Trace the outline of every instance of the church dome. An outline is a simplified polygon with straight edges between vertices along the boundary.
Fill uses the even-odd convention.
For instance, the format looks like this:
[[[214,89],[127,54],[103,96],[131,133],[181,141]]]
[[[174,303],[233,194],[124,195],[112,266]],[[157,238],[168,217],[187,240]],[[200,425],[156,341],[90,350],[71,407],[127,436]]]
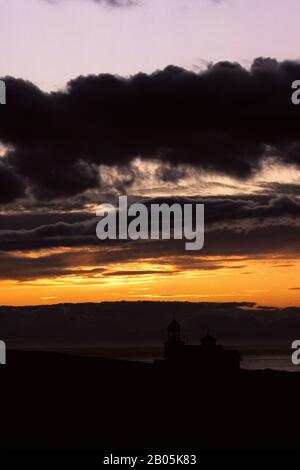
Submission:
[[[180,331],[180,327],[179,323],[175,320],[172,320],[169,325],[168,327],[168,331],[171,332],[176,332]]]
[[[207,348],[208,347],[215,347],[216,345],[216,339],[212,336],[208,334],[202,338],[201,341],[202,346]]]

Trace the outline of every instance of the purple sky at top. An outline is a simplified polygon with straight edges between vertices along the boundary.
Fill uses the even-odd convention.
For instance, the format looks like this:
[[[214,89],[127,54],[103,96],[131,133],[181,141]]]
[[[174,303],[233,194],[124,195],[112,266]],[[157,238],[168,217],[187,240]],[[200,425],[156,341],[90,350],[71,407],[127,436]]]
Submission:
[[[149,72],[172,63],[191,69],[205,66],[206,62],[222,60],[236,60],[247,66],[256,56],[271,56],[280,59],[289,58],[296,59],[300,58],[298,39],[299,33],[300,1],[295,0],[226,0],[219,2],[208,0],[140,0],[138,5],[130,8],[112,8],[87,0],[63,0],[59,2],[51,2],[44,0],[0,0],[1,27],[0,32],[0,76],[11,75],[28,79],[48,90],[60,88],[70,79],[81,74],[108,72],[125,76],[140,71]]]

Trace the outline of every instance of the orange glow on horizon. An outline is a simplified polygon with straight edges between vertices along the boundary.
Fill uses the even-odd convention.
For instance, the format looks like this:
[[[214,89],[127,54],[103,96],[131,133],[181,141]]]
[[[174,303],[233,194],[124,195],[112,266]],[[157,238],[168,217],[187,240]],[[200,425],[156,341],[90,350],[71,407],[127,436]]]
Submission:
[[[259,305],[277,306],[281,307],[300,305],[300,287],[294,284],[299,272],[300,261],[296,259],[281,260],[276,258],[260,259],[231,258],[227,261],[223,258],[213,257],[196,260],[189,268],[187,259],[186,266],[181,266],[177,259],[159,260],[145,260],[129,263],[114,263],[103,268],[94,265],[77,267],[71,266],[68,274],[50,278],[44,278],[22,281],[0,281],[0,292],[2,305],[28,305],[51,304],[69,302],[92,302],[125,300],[130,301],[145,300],[225,302],[255,302]]]

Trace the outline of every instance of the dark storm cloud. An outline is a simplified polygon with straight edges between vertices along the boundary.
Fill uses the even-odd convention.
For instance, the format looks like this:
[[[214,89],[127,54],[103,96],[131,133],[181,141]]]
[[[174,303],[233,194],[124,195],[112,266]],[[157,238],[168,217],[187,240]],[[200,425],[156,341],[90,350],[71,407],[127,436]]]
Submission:
[[[283,218],[291,218],[296,222],[298,218],[300,219],[300,203],[298,199],[288,195],[281,195],[277,197],[272,197],[268,194],[264,195],[256,195],[217,197],[178,197],[152,198],[144,201],[145,205],[167,203],[171,205],[178,202],[181,205],[203,203],[205,206],[205,220],[206,226],[215,223],[228,223],[231,227],[233,223],[248,219],[258,219],[259,222],[269,219],[276,219],[277,224],[281,222]]]
[[[80,269],[74,269],[74,263],[80,259],[79,256],[70,253],[60,254],[54,254],[36,258],[34,259],[27,257],[21,255],[17,256],[4,253],[0,253],[0,258],[1,268],[0,279],[3,280],[31,281],[31,280],[56,277],[62,275],[75,275],[80,273]],[[100,273],[102,269],[98,268],[98,273]]]
[[[20,176],[11,167],[0,160],[0,204],[13,201],[18,198],[24,196],[25,192],[25,186],[24,182]]]
[[[48,198],[79,193],[89,188],[94,188],[99,184],[97,170],[99,164],[127,166],[134,157],[155,159],[166,162],[168,169],[162,177],[167,180],[176,178],[176,169],[180,163],[244,179],[250,176],[259,169],[266,155],[271,155],[284,163],[300,166],[300,145],[299,130],[300,108],[291,104],[291,82],[300,77],[300,63],[289,61],[280,62],[270,59],[255,59],[249,72],[237,63],[223,62],[210,66],[205,72],[197,73],[172,66],[149,75],[141,73],[128,78],[104,74],[97,76],[79,77],[69,82],[65,90],[49,94],[42,91],[31,83],[18,79],[6,78],[8,104],[0,109],[0,141],[11,146],[12,150],[2,160],[4,165],[9,165],[22,175],[36,196]]]
[[[288,195],[293,197],[298,196],[300,196],[300,184],[294,183],[286,183],[270,182],[266,183],[262,182],[258,184],[262,189],[264,193],[269,194]]]
[[[96,219],[90,218],[90,219],[83,221],[71,223],[67,222],[57,222],[53,224],[43,225],[30,229],[2,230],[0,232],[0,250],[8,251],[29,250],[45,248],[62,247],[70,247],[88,245],[95,245],[97,241],[96,232]]]

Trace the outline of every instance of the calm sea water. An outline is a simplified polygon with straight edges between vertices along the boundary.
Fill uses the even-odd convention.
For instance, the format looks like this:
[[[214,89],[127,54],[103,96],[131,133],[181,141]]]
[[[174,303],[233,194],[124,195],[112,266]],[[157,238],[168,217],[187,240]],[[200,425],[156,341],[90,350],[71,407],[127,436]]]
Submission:
[[[103,357],[150,363],[157,359],[162,359],[163,355],[162,349],[157,347],[148,347],[144,348],[134,347],[114,347],[99,347],[72,349],[67,349],[68,352],[84,356]],[[242,358],[241,365],[241,369],[256,370],[270,369],[294,372],[300,372],[300,365],[298,366],[293,365],[291,361],[291,353],[285,351],[284,353],[278,350],[274,351],[266,351],[260,350],[258,354],[252,348],[251,353],[248,349],[243,351],[238,347]]]
[[[298,366],[293,365],[291,361],[291,354],[285,353],[263,353],[255,354],[252,352],[251,354],[243,353],[240,355],[242,356],[241,367],[242,369],[253,370],[257,370],[270,369],[286,371],[293,372],[300,372],[300,365]],[[138,354],[134,353],[126,355],[125,359],[129,360],[133,360],[147,362],[151,362],[155,359],[161,359],[161,354],[142,353]]]
[[[257,369],[271,369],[287,371],[294,372],[300,372],[300,365],[298,366],[293,365],[291,361],[291,356],[287,354],[283,355],[267,354],[269,355],[252,355],[246,356],[248,355],[243,356],[243,359],[240,366],[244,369],[254,370]]]

